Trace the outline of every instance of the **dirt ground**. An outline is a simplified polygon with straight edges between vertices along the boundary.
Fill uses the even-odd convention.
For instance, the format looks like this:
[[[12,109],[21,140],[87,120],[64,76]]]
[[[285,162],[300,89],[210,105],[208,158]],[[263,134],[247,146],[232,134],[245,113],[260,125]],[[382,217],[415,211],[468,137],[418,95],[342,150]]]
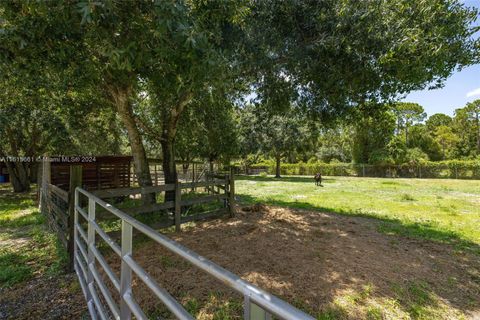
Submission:
[[[240,210],[236,218],[206,222],[171,236],[184,245],[243,278],[276,295],[317,317],[328,319],[407,319],[411,318],[440,319],[480,319],[480,256],[458,251],[448,245],[378,233],[376,220],[284,208],[257,206]],[[211,319],[213,309],[224,308],[232,293],[216,280],[166,252],[156,244],[146,242],[135,249],[135,257],[154,278],[171,293],[189,306],[193,304],[193,311],[198,318]],[[137,290],[141,304],[152,310],[160,306],[143,285],[138,285]],[[229,313],[241,318],[241,307],[231,302],[227,307]]]
[[[380,221],[370,219],[275,207],[254,206],[239,209],[236,218],[209,221],[186,227],[182,233],[168,235],[184,245],[243,278],[280,297],[320,319],[480,319],[480,256],[459,251],[447,245],[377,232]],[[134,250],[134,257],[164,288],[184,303],[189,311],[200,319],[242,319],[242,299],[216,280],[167,252],[153,242],[138,242]],[[15,314],[15,319],[79,319],[85,315],[85,302],[76,282],[71,274],[63,277],[35,279],[12,289],[0,291],[0,320]],[[148,311],[151,318],[169,318],[158,301],[138,279],[134,279],[134,294],[139,303]],[[118,269],[118,261],[113,253],[106,258]]]
[[[46,276],[38,277],[24,283],[19,284],[11,288],[0,289],[0,319],[82,319],[86,314],[86,307],[85,300],[74,274],[51,277]]]

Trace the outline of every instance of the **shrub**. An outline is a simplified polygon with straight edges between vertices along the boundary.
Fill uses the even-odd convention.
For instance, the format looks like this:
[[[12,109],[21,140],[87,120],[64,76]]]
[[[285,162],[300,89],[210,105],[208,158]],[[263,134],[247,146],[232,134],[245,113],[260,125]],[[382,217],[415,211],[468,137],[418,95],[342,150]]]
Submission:
[[[420,160],[398,165],[391,164],[389,162],[376,165],[364,164],[357,164],[336,162],[328,163],[319,162],[295,163],[283,163],[281,166],[281,175],[313,175],[317,173],[328,176],[355,176],[378,177],[395,177],[418,178],[437,178],[480,179],[480,160],[454,160],[434,162],[432,161]],[[276,164],[272,161],[264,161],[251,166],[251,168],[264,169],[270,174],[274,174]]]

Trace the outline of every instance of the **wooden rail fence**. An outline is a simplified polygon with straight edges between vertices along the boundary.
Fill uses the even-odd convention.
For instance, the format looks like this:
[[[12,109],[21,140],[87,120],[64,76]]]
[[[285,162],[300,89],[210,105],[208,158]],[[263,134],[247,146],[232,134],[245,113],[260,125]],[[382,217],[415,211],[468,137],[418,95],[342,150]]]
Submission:
[[[179,182],[148,187],[137,187],[110,189],[92,191],[92,194],[102,199],[112,199],[120,197],[131,196],[153,193],[157,194],[169,191],[175,191],[175,196],[174,201],[166,201],[162,203],[156,203],[137,206],[122,210],[129,214],[133,215],[158,211],[166,211],[172,213],[172,217],[167,221],[157,227],[167,227],[175,225],[176,230],[180,232],[181,224],[188,222],[204,220],[225,214],[228,214],[233,217],[235,213],[235,184],[233,172],[227,174],[218,174],[208,175],[205,181],[183,183]],[[200,204],[218,201],[223,199],[223,206],[222,208],[187,216],[181,215],[183,209]],[[196,190],[199,188],[203,188],[207,191],[207,195],[200,195],[194,198],[184,198],[185,194],[181,191]]]
[[[82,185],[82,166],[78,165],[74,166],[70,166],[69,191],[66,191],[57,186],[50,183],[51,172],[49,163],[45,162],[42,166],[42,177],[40,193],[40,211],[46,216],[49,227],[56,233],[59,240],[67,251],[69,258],[68,269],[73,272],[74,230],[74,189]]]
[[[148,187],[131,187],[95,190],[91,192],[97,197],[108,201],[126,197],[133,197],[143,194],[153,193],[157,194],[169,191],[175,191],[174,201],[168,201],[137,206],[125,209],[124,212],[131,215],[135,215],[162,211],[166,212],[167,220],[155,225],[156,229],[175,226],[176,231],[180,231],[183,223],[208,219],[227,214],[234,217],[235,211],[235,183],[232,170],[229,174],[209,174],[204,181],[168,184]],[[67,251],[69,258],[68,270],[73,270],[74,248],[74,216],[75,208],[74,203],[75,191],[76,187],[82,187],[82,166],[78,165],[70,166],[69,192],[51,183],[50,176],[50,165],[46,162],[42,167],[42,176],[40,192],[40,210],[46,216],[49,227],[56,233],[60,242]],[[189,208],[196,205],[215,202],[224,201],[221,208],[189,215],[182,214]],[[193,196],[186,196],[188,191],[194,191],[200,188],[206,189],[206,193],[200,194],[193,192]]]

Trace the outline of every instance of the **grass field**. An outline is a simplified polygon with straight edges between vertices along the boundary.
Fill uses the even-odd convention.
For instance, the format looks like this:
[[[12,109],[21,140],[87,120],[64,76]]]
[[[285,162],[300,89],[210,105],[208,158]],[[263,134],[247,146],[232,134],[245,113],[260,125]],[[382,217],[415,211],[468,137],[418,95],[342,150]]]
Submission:
[[[480,181],[428,179],[397,179],[342,177],[326,177],[323,182],[323,187],[315,186],[312,177],[288,176],[277,179],[272,177],[250,176],[238,177],[236,184],[236,191],[242,201],[248,203],[260,202],[270,204],[350,215],[371,217],[384,221],[379,229],[383,232],[417,237],[454,244],[459,249],[467,249],[480,254]]]
[[[0,287],[7,287],[45,273],[53,275],[58,274],[62,269],[64,264],[65,254],[59,249],[55,235],[47,231],[44,224],[44,216],[41,215],[36,206],[34,201],[35,193],[17,194],[12,193],[8,185],[1,185],[0,191]]]
[[[79,319],[85,312],[85,305],[79,285],[73,274],[65,274],[67,255],[54,233],[48,230],[45,217],[39,212],[36,202],[36,188],[32,184],[33,190],[28,193],[14,194],[8,184],[0,184],[0,319],[60,319],[74,318]]]

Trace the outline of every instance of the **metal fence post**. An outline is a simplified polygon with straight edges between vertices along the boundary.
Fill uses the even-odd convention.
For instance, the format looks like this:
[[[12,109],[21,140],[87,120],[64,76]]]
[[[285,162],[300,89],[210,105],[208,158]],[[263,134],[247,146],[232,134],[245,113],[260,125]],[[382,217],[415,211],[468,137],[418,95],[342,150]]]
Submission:
[[[131,319],[131,311],[124,297],[131,294],[132,271],[130,267],[123,259],[127,256],[132,256],[132,247],[133,227],[128,223],[124,220],[122,220],[121,243],[121,251],[122,259],[121,263],[120,296],[120,319],[125,320]]]
[[[71,273],[74,268],[74,243],[75,221],[74,216],[76,199],[75,198],[75,187],[81,187],[82,183],[82,165],[76,165],[74,166],[70,166],[70,176],[68,198],[68,242],[67,249],[69,256],[69,263],[68,268]]]
[[[244,320],[270,320],[272,319],[271,314],[266,311],[254,303],[253,304],[248,296],[244,296]]]
[[[75,190],[73,190],[74,198],[74,211],[73,230],[73,234],[74,238],[73,245],[73,251],[74,261],[73,263],[75,267],[75,256],[79,255],[78,250],[77,244],[78,238],[78,231],[76,225],[77,227],[78,221],[78,213],[77,209],[76,209],[79,204],[78,196],[78,192],[75,188]]]
[[[95,230],[92,224],[93,221],[95,221],[95,201],[89,197],[88,202],[88,216],[87,239],[87,250],[88,254],[87,255],[88,260],[87,261],[87,278],[86,280],[87,284],[87,288],[92,287],[94,283],[94,279],[92,271],[90,269],[90,265],[94,266],[95,260],[95,256],[92,247],[95,246]],[[89,301],[93,298],[90,292],[91,291],[87,289],[87,301]]]

